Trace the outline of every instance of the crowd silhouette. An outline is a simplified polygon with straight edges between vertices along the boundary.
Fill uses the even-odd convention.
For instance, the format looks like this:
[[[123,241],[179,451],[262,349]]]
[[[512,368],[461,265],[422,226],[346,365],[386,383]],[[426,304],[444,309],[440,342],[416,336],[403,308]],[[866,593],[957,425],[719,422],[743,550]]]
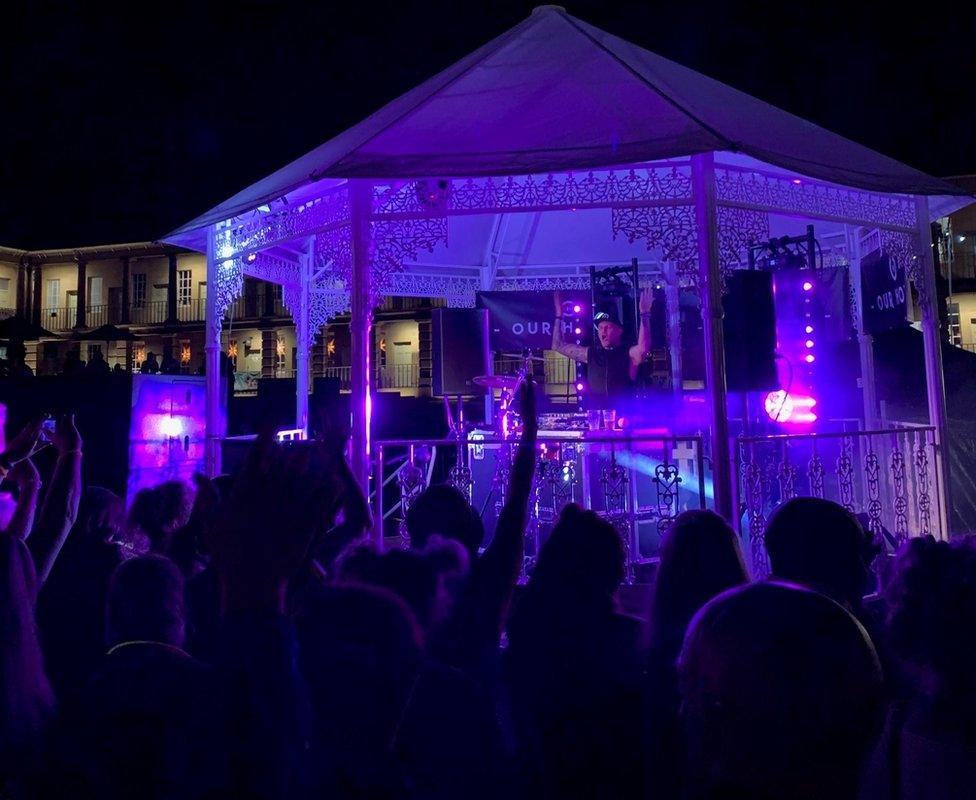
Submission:
[[[236,475],[168,482],[139,492],[128,505],[107,489],[81,485],[82,442],[71,416],[60,417],[50,443],[58,457],[44,482],[30,459],[40,445],[41,423],[30,424],[9,441],[0,465],[14,500],[0,536],[0,798],[319,798],[364,799],[559,798],[639,800],[908,800],[976,797],[976,550],[970,542],[914,538],[888,557],[850,512],[826,500],[788,500],[770,519],[766,535],[772,578],[751,581],[733,527],[712,511],[683,511],[666,531],[644,615],[623,614],[617,599],[625,574],[625,551],[616,528],[592,510],[567,505],[543,545],[524,587],[519,584],[537,444],[532,381],[521,397],[525,422],[496,529],[486,547],[481,519],[460,492],[444,485],[427,488],[406,515],[409,549],[376,548],[368,504],[345,462],[342,434],[281,447],[262,435]]]

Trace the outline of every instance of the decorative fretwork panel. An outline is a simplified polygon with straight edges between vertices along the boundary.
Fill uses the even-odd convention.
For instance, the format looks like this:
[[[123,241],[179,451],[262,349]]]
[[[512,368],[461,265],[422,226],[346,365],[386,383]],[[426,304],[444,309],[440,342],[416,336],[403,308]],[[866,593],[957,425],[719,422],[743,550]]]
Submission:
[[[264,252],[252,254],[240,260],[244,274],[248,276],[282,285],[298,285],[300,277],[300,269],[299,264]]]
[[[424,181],[374,187],[373,212],[378,216],[393,214],[420,215],[447,213],[491,213],[526,210],[554,210],[608,207],[618,204],[629,204],[670,202],[690,199],[692,194],[690,165],[683,163],[590,172],[479,178],[445,181],[443,190],[436,182]]]
[[[307,236],[318,231],[350,221],[350,208],[347,189],[343,185],[330,190],[321,196],[298,204],[289,204],[279,201],[273,202],[267,212],[255,211],[254,216],[247,219],[239,218],[231,225],[225,251],[219,254],[224,258],[247,251],[265,249],[275,244]]]
[[[826,184],[815,181],[765,173],[734,167],[716,167],[716,196],[719,204],[734,204],[774,212],[800,214],[814,218],[837,219],[865,225],[913,229],[916,223],[914,199],[907,196],[875,193]]]

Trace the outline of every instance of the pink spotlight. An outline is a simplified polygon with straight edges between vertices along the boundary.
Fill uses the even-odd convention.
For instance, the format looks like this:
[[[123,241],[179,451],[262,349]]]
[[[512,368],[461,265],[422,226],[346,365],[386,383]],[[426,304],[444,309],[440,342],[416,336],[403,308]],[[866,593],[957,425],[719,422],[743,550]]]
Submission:
[[[584,390],[584,386],[582,382],[578,382],[576,385],[576,389],[578,392],[582,392]]]
[[[816,403],[816,399],[807,395],[793,395],[781,390],[768,392],[764,400],[764,410],[773,422],[797,424],[808,424],[817,420],[816,414],[812,410]]]
[[[802,285],[802,289],[807,292],[811,291],[813,287],[813,284],[809,281],[804,281]]]
[[[815,360],[815,356],[812,354],[808,354],[805,356],[805,360],[809,365],[809,363],[813,363]]]
[[[575,333],[576,335],[580,335],[582,332],[581,328],[577,327],[576,329],[575,327]]]
[[[813,333],[813,326],[808,324],[805,328],[805,333],[809,334]]]
[[[575,304],[573,307],[573,312],[577,314],[581,313],[582,308],[579,304]]]
[[[808,349],[813,348],[815,343],[812,339],[808,339],[807,341],[806,339],[805,345]]]

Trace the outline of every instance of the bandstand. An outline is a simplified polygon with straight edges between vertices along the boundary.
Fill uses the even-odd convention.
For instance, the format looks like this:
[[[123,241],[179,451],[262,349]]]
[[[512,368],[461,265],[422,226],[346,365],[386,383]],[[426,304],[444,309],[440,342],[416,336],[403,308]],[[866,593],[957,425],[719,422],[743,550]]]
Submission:
[[[382,296],[441,297],[452,307],[474,307],[478,291],[588,289],[590,266],[638,262],[641,282],[699,295],[704,343],[703,423],[694,430],[668,430],[646,475],[663,465],[687,487],[701,487],[691,501],[664,492],[668,505],[656,513],[661,520],[688,504],[708,503],[750,533],[755,570],[764,570],[762,538],[766,518],[776,504],[797,494],[829,497],[866,516],[869,526],[901,538],[922,533],[949,535],[945,448],[947,429],[929,222],[968,202],[958,189],[612,36],[551,5],[355,126],[167,236],[165,240],[207,252],[208,467],[218,472],[223,431],[218,390],[222,319],[248,275],[279,284],[296,324],[297,365],[296,427],[308,424],[309,350],[325,324],[339,313],[352,313],[353,470],[364,485],[385,473],[376,458],[396,444],[371,442],[373,310]],[[748,265],[748,247],[773,237],[798,235],[813,224],[823,262],[848,270],[850,310],[857,341],[861,406],[856,417],[755,435],[737,425],[726,387],[721,298],[729,274]],[[917,299],[925,356],[927,420],[893,420],[882,414],[876,395],[870,335],[862,330],[859,270],[863,255],[881,251],[898,267]],[[700,442],[684,460],[678,443]]]

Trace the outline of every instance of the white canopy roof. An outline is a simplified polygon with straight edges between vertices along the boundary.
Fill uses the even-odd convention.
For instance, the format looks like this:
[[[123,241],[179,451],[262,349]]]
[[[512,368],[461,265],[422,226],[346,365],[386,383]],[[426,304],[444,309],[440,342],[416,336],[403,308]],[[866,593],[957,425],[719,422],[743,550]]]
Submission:
[[[171,233],[168,239],[233,217],[322,179],[456,177],[542,173],[629,164],[711,151],[737,152],[800,174],[846,186],[890,193],[932,195],[966,195],[960,187],[930,176],[578,20],[557,6],[542,6],[526,20],[339,135]]]

